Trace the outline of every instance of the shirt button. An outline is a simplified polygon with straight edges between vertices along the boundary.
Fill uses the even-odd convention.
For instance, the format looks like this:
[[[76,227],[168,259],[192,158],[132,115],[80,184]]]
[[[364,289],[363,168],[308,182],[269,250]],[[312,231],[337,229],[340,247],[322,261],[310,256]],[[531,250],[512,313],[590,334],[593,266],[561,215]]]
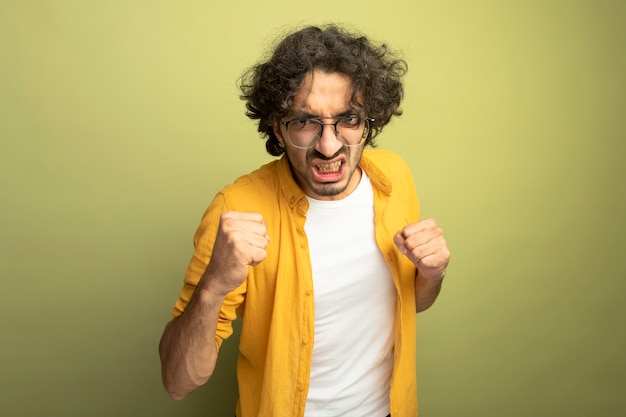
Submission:
[[[303,392],[305,387],[304,388],[304,384],[297,384],[299,385],[297,387],[298,391]]]
[[[312,293],[312,291],[310,290],[306,290],[305,294],[308,296],[310,296]]]
[[[308,345],[309,341],[308,339],[303,339],[302,342],[303,345]]]

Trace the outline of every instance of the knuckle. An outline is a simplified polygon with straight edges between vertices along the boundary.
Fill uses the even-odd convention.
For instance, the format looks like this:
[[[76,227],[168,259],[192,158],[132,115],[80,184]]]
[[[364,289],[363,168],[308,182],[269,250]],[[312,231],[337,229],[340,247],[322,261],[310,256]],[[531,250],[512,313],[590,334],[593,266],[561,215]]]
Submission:
[[[435,227],[436,225],[435,220],[431,218],[426,218],[428,219],[424,219],[424,225],[431,227]]]
[[[223,230],[227,230],[232,229],[234,225],[236,222],[236,220],[230,217],[226,216],[222,216],[220,220],[220,225]]]

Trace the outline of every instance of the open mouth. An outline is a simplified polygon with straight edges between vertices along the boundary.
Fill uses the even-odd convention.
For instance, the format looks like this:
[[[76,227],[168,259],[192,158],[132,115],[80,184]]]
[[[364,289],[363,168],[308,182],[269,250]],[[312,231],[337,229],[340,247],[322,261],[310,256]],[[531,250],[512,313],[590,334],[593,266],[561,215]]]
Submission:
[[[316,164],[312,166],[313,179],[318,182],[326,183],[337,182],[343,180],[345,173],[345,167],[344,160],[340,159],[332,162],[324,162]]]

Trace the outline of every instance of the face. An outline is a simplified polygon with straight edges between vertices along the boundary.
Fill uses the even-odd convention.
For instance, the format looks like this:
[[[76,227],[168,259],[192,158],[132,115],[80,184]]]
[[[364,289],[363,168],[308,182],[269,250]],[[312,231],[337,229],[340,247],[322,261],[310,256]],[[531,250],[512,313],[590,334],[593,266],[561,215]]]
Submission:
[[[283,123],[276,123],[273,130],[281,144],[285,149],[295,179],[307,196],[320,200],[338,200],[346,197],[355,190],[360,181],[361,172],[358,166],[364,146],[344,147],[335,135],[332,126],[325,126],[320,139],[312,149],[296,149],[287,138]],[[328,73],[317,70],[305,78],[293,100],[292,113],[282,120],[286,120],[303,115],[307,117],[333,117],[348,113],[351,109],[352,84],[349,77],[338,73]]]

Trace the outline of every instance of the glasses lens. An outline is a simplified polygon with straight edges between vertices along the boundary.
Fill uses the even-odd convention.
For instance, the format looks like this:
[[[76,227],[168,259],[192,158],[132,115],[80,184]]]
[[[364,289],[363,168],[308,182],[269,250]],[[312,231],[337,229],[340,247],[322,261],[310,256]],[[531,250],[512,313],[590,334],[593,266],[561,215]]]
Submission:
[[[310,147],[317,138],[322,126],[316,119],[298,119],[290,122],[287,127],[287,131],[292,144],[299,147]]]
[[[313,118],[307,118],[292,120],[287,125],[287,131],[290,140],[294,146],[302,148],[308,148],[313,147],[320,138],[325,126],[332,126],[337,139],[342,142],[345,146],[353,146],[361,144],[366,137],[369,131],[369,124],[368,120],[357,116],[347,116],[339,118],[335,123],[323,123],[321,120]]]

